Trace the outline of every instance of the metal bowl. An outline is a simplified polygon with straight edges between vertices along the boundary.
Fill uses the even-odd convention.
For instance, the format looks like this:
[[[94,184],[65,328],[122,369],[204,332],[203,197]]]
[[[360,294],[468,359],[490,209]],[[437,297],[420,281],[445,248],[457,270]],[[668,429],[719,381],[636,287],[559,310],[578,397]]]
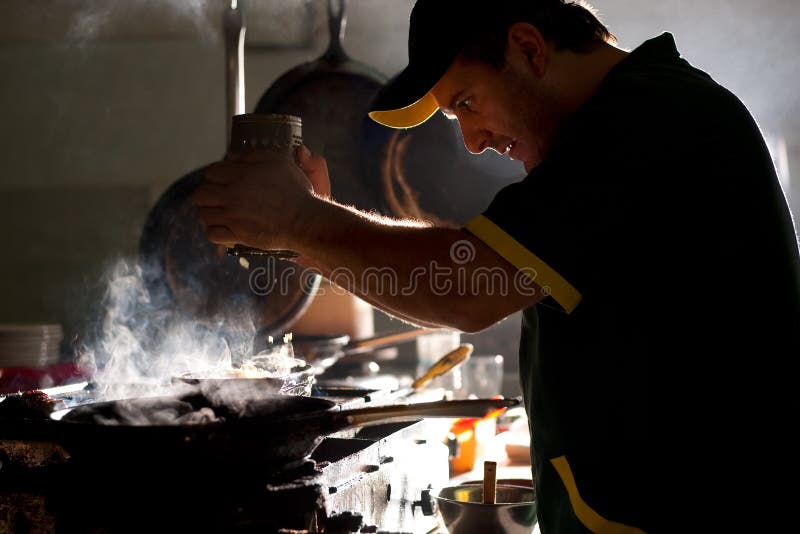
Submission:
[[[488,533],[531,534],[538,520],[535,504],[533,488],[497,484],[495,504],[482,504],[483,488],[482,484],[465,484],[456,486],[445,487],[439,491],[436,500],[439,514],[449,534],[483,534]]]
[[[186,372],[172,378],[173,384],[186,384],[206,389],[229,391],[236,391],[256,397],[262,394],[284,394],[306,396],[310,396],[315,382],[315,368],[307,364],[292,369],[290,373],[279,377],[258,377],[250,378],[238,376],[232,373],[228,376],[218,371],[212,372]]]

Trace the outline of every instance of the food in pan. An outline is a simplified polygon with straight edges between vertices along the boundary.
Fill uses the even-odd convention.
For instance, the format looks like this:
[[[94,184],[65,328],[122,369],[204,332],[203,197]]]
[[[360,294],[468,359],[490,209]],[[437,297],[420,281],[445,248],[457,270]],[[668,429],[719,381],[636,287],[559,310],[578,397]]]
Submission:
[[[197,399],[186,397],[154,397],[87,404],[74,407],[61,418],[62,421],[108,425],[143,426],[174,425],[195,425],[206,424],[223,420],[211,407],[196,405]]]
[[[286,334],[283,338],[283,343],[275,343],[272,338],[268,338],[268,348],[254,355],[244,359],[239,366],[219,367],[185,373],[181,378],[188,379],[217,379],[240,378],[284,378],[307,367],[306,361],[294,357],[291,341],[291,334]]]
[[[0,417],[7,418],[30,418],[47,419],[53,411],[66,408],[66,404],[61,400],[55,399],[51,397],[46,393],[38,389],[7,395],[0,405]]]

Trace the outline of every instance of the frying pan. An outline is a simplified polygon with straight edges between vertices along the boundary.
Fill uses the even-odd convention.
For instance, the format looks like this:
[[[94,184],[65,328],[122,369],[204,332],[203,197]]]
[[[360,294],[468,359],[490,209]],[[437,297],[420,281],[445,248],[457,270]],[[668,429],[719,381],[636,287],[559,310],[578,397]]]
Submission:
[[[206,396],[213,395],[219,397],[223,395],[234,401],[243,398],[259,398],[264,394],[282,394],[310,396],[316,383],[315,377],[317,373],[314,367],[307,364],[299,367],[293,367],[286,376],[266,377],[242,377],[234,375],[226,376],[218,370],[187,372],[172,377],[172,384],[194,386]],[[473,345],[466,343],[444,355],[421,376],[414,381],[411,386],[391,392],[391,397],[397,399],[409,396],[429,383],[433,378],[443,375],[465,361],[472,353]],[[336,386],[325,386],[329,392],[336,390]],[[353,392],[353,388],[340,388],[341,391]],[[361,390],[366,394],[368,390]]]
[[[302,116],[304,144],[314,152],[323,155],[326,159],[331,178],[332,195],[337,201],[354,205],[361,209],[387,213],[379,180],[380,167],[386,147],[393,131],[372,121],[367,114],[371,102],[388,78],[368,65],[351,59],[344,50],[342,42],[346,25],[346,0],[328,0],[328,16],[330,39],[328,48],[319,58],[296,66],[279,77],[263,94],[256,106],[256,113],[275,113]]]
[[[154,307],[161,309],[173,309],[188,317],[206,323],[216,330],[236,330],[243,324],[254,323],[256,329],[276,335],[283,334],[308,306],[320,281],[320,277],[305,270],[295,263],[265,256],[250,258],[247,268],[237,257],[227,255],[223,247],[210,243],[191,199],[192,194],[202,181],[205,167],[201,167],[178,179],[161,196],[147,215],[140,239],[139,254],[143,278]],[[226,56],[227,133],[229,138],[231,116],[244,113],[243,58],[243,38],[245,33],[240,9],[228,6],[223,16]],[[265,280],[282,280],[279,288],[262,287]]]
[[[219,388],[231,388],[244,392],[248,392],[256,396],[266,393],[273,394],[286,394],[302,396],[310,396],[315,382],[316,368],[307,364],[302,366],[294,367],[287,374],[280,376],[246,377],[234,375],[226,376],[218,371],[211,370],[205,373],[201,371],[194,372],[188,371],[172,377],[171,382],[175,384],[186,384],[192,386]]]
[[[268,395],[248,400],[241,407],[215,404],[214,400],[198,394],[190,394],[178,397],[157,397],[94,403],[54,412],[47,426],[48,437],[60,444],[74,460],[98,465],[107,462],[119,463],[121,457],[129,467],[165,468],[172,471],[184,466],[207,469],[261,469],[268,472],[292,467],[303,462],[327,435],[352,427],[393,420],[412,420],[428,417],[483,417],[490,411],[519,405],[520,399],[479,399],[382,406],[341,410],[334,402],[322,398],[286,395]],[[98,416],[112,422],[122,413],[145,412],[155,406],[189,410],[211,409],[226,420],[201,424],[102,424],[97,422]]]

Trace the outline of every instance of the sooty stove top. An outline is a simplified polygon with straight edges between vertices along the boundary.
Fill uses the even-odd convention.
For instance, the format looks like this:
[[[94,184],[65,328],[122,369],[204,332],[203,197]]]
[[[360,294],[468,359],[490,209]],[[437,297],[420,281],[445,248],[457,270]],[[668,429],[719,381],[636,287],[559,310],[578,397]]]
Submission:
[[[236,472],[210,471],[201,466],[176,466],[176,470],[125,469],[126,459],[121,457],[116,465],[94,465],[72,461],[56,444],[2,439],[0,448],[0,532],[78,532],[95,533],[144,532],[351,533],[425,533],[438,526],[430,496],[432,488],[444,486],[448,479],[448,452],[445,444],[431,442],[427,420],[408,422],[381,423],[346,430],[327,436],[304,463],[291,469],[268,475],[244,468]],[[329,398],[346,407],[394,402],[391,392],[342,387],[316,388],[315,395]],[[414,403],[440,399],[435,391],[417,394]]]

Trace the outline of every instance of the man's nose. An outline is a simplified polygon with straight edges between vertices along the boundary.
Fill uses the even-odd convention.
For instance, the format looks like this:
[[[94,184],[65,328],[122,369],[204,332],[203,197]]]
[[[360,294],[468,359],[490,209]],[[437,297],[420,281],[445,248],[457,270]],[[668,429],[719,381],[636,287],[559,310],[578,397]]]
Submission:
[[[492,136],[485,130],[479,127],[474,121],[467,117],[458,117],[458,125],[461,130],[461,136],[464,140],[464,145],[468,150],[474,154],[479,154],[489,147],[489,142]]]
[[[467,124],[463,121],[460,121],[461,130],[465,146],[469,152],[476,154],[480,154],[488,148],[490,139],[491,137],[487,131]]]

